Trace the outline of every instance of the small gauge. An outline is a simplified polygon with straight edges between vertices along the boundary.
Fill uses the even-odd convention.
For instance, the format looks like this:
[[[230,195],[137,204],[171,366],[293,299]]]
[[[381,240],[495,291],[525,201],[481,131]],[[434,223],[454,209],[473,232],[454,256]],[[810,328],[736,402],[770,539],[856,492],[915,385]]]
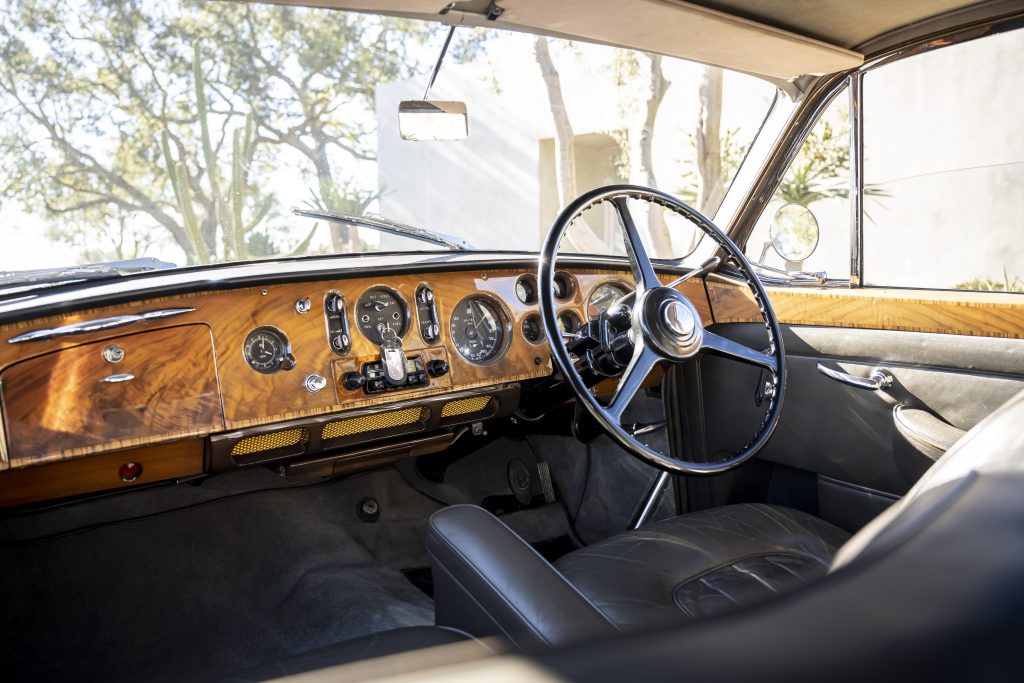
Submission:
[[[568,310],[562,312],[557,319],[561,334],[574,334],[580,330],[582,324],[578,315],[572,311]]]
[[[562,301],[566,301],[572,298],[576,290],[576,282],[574,277],[570,274],[564,271],[559,271],[554,274],[553,279],[553,293],[555,298]]]
[[[460,354],[469,361],[475,363],[483,363],[496,357],[503,349],[505,342],[506,317],[502,309],[488,298],[480,296],[470,296],[459,302],[452,314],[450,324],[450,332],[453,343]]]
[[[263,374],[272,374],[282,370],[290,370],[295,364],[294,358],[290,355],[289,342],[283,333],[273,327],[261,327],[250,332],[244,341],[243,352],[246,361],[252,369]]]
[[[624,282],[607,282],[596,287],[591,294],[588,301],[587,313],[590,320],[594,320],[598,318],[616,301],[629,293],[632,290]]]
[[[366,338],[375,344],[380,345],[384,340],[383,334],[386,329],[390,329],[400,338],[405,336],[409,316],[409,312],[401,296],[395,291],[387,287],[377,286],[366,290],[356,302],[355,313],[359,329]]]
[[[539,343],[543,337],[543,331],[539,316],[535,314],[531,314],[524,319],[521,326],[522,334],[526,340],[533,344]]]
[[[537,290],[536,277],[531,274],[523,274],[517,281],[515,287],[517,298],[523,303],[528,305],[536,303],[538,299],[537,294]]]

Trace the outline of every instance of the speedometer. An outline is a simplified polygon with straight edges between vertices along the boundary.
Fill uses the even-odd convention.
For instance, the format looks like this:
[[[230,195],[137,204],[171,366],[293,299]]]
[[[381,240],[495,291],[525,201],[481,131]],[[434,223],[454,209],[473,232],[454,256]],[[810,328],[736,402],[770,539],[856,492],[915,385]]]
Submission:
[[[383,342],[385,330],[390,329],[400,338],[405,336],[409,315],[408,310],[402,298],[396,291],[384,286],[376,286],[365,291],[357,300],[355,313],[359,329],[366,338],[379,346]]]
[[[587,309],[587,315],[590,320],[595,320],[601,316],[614,302],[628,294],[632,290],[625,283],[617,281],[612,281],[600,285],[594,289],[589,298]]]
[[[450,325],[450,333],[453,343],[460,354],[469,361],[475,363],[482,363],[493,359],[503,350],[506,339],[506,317],[501,307],[488,298],[481,296],[471,296],[461,300],[452,313]]]

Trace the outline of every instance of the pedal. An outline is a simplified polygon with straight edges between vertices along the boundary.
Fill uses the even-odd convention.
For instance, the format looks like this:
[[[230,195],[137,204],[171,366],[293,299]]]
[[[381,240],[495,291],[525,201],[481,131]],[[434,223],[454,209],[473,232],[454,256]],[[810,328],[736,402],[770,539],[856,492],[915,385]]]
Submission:
[[[509,485],[517,501],[522,505],[526,506],[532,501],[532,478],[528,468],[522,460],[514,459],[509,462],[507,472]]]

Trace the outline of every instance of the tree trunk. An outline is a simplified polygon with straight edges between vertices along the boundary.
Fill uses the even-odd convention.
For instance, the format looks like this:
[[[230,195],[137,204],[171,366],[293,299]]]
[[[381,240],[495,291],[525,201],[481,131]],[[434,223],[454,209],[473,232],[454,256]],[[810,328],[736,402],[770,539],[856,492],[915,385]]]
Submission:
[[[538,36],[535,42],[535,55],[541,70],[555,127],[555,153],[556,177],[559,203],[562,207],[577,196],[575,169],[574,133],[566,109],[561,89],[559,74],[552,60],[546,37]]]
[[[717,67],[705,66],[698,91],[700,107],[695,135],[697,154],[698,192],[698,209],[704,214],[713,217],[724,199],[725,189],[725,181],[722,170],[722,153],[720,132],[721,122],[723,71]]]
[[[344,210],[340,203],[336,185],[333,179],[333,171],[327,153],[326,144],[318,139],[316,145],[309,156],[313,162],[317,177],[321,200],[326,208],[332,210]],[[345,226],[335,222],[329,224],[332,248],[333,253],[349,253],[353,251],[353,235],[351,226]]]
[[[577,194],[575,167],[574,133],[566,109],[560,83],[560,77],[551,57],[547,38],[539,35],[535,41],[535,57],[540,69],[546,88],[549,106],[553,119],[555,131],[555,156],[556,178],[559,205],[564,208]],[[586,222],[584,217],[574,223],[575,229],[567,232],[564,239],[568,246],[576,250],[591,253],[602,253],[607,250],[603,242]]]
[[[671,83],[664,76],[662,69],[662,57],[658,55],[651,55],[649,64],[647,97],[645,109],[645,117],[640,128],[638,136],[639,165],[634,183],[657,188],[657,183],[653,166],[653,143],[655,122],[662,102]],[[654,256],[665,258],[673,257],[672,240],[663,216],[663,209],[652,202],[648,209],[648,230],[651,237]]]

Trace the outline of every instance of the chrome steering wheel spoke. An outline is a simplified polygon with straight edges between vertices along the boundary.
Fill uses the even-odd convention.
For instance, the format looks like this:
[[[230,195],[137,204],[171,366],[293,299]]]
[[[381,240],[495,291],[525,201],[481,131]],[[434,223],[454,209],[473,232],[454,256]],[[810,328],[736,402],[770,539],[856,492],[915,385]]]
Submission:
[[[764,368],[777,374],[779,365],[774,355],[767,354],[721,336],[705,330],[703,334],[702,351],[748,364]]]
[[[621,376],[615,392],[605,408],[611,416],[617,423],[621,424],[623,413],[637,393],[651,371],[662,359],[639,339],[635,343],[633,354],[629,363]]]
[[[644,246],[627,204],[627,197],[621,195],[611,200],[616,210],[624,233],[625,243],[638,293],[661,286],[651,261]]]

